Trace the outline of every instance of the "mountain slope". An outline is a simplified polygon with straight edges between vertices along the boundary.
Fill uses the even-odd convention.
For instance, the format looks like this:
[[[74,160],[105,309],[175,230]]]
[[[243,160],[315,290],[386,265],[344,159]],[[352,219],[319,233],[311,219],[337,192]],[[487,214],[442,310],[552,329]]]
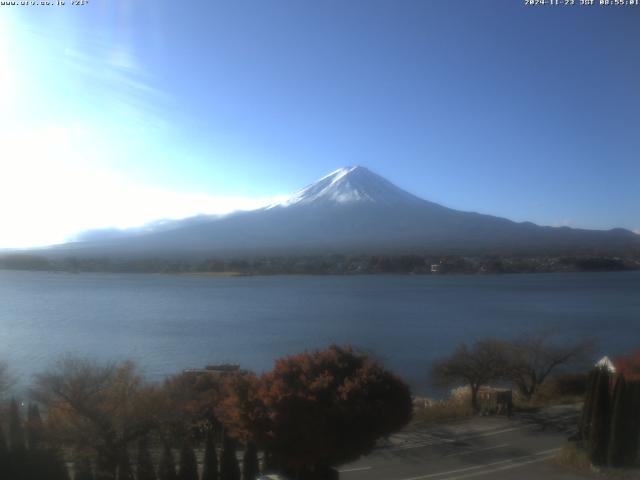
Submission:
[[[564,228],[541,227],[528,222],[518,223],[494,216],[458,211],[418,198],[363,167],[349,167],[335,171],[289,197],[286,201],[253,211],[236,213],[221,218],[177,221],[169,229],[109,240],[81,242],[56,247],[57,252],[78,255],[104,255],[149,256],[186,255],[194,256],[283,254],[417,252],[460,253],[572,252],[579,251],[613,252],[640,248],[640,236],[623,229],[599,231]]]

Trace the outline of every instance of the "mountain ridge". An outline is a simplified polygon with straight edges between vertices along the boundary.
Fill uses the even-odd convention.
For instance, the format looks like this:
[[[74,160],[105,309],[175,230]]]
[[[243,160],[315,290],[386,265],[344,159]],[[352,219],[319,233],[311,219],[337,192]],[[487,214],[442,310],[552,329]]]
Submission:
[[[640,249],[640,236],[626,229],[594,230],[539,226],[529,222],[515,222],[504,218],[473,212],[455,210],[415,196],[361,165],[338,169],[294,193],[283,201],[255,210],[238,212],[215,218],[196,217],[175,221],[157,231],[139,231],[134,235],[101,240],[97,239],[60,245],[49,249],[49,253],[71,253],[75,255],[146,256],[190,255],[194,256],[288,254],[412,252],[465,252],[469,253],[547,251],[594,251],[613,252],[629,249]]]

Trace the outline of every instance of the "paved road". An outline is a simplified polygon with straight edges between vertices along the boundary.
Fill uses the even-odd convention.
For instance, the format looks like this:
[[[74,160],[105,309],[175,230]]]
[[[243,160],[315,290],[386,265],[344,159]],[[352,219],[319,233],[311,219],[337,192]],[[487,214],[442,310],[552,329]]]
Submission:
[[[477,417],[442,426],[414,432],[402,432],[391,437],[372,453],[356,462],[340,467],[340,480],[453,480],[490,478],[496,480],[575,480],[589,477],[565,470],[555,465],[551,460],[575,430],[579,412],[576,406],[552,407],[541,414],[529,415],[514,415],[511,420],[503,417]]]

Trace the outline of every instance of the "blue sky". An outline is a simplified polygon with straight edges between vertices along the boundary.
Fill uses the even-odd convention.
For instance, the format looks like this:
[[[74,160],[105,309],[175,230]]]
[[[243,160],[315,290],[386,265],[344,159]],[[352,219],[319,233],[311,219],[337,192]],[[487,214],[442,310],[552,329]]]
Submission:
[[[640,7],[528,7],[518,0],[286,1],[205,1],[179,2],[92,0],[85,6],[0,6],[0,157],[3,186],[0,195],[0,219],[4,232],[0,246],[28,246],[60,241],[80,229],[110,226],[129,227],[160,217],[177,217],[255,207],[299,188],[344,165],[364,165],[419,196],[453,207],[549,225],[640,229],[640,53]]]

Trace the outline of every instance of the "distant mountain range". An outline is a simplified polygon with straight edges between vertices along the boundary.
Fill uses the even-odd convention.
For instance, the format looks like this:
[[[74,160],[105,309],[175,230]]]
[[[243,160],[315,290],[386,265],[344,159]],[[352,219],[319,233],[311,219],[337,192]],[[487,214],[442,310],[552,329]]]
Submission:
[[[161,222],[130,231],[92,231],[80,236],[79,241],[51,247],[45,251],[49,255],[151,257],[237,256],[372,253],[500,254],[529,253],[533,254],[566,253],[607,253],[640,251],[640,236],[622,228],[605,231],[539,226],[529,222],[520,223],[493,216],[450,209],[412,195],[365,168],[357,166],[339,169],[297,192],[283,202],[252,211],[238,212],[224,216],[201,216],[175,221]]]

